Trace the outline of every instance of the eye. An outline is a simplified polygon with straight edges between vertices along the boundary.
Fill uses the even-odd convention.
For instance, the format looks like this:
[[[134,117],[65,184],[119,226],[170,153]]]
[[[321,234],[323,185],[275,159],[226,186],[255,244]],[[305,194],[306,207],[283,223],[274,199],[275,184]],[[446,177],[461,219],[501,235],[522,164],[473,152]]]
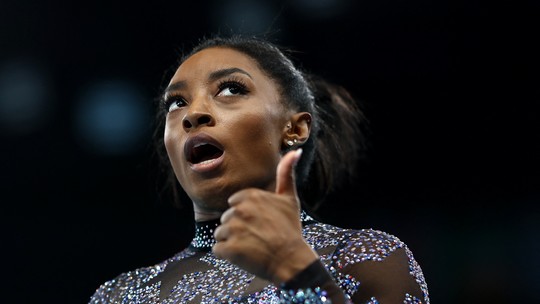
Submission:
[[[217,95],[218,96],[226,96],[243,95],[247,93],[248,93],[248,91],[246,87],[243,83],[236,81],[226,81],[224,82],[219,84],[219,91]]]
[[[187,103],[184,98],[183,98],[179,96],[170,96],[165,99],[164,104],[164,109],[168,111],[166,112],[171,112],[187,105]]]

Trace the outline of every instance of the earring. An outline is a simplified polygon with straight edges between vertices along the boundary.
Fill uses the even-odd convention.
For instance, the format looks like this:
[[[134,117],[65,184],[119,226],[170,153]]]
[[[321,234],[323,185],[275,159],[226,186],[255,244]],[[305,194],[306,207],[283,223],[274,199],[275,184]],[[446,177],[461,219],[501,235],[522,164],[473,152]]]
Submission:
[[[297,143],[297,139],[292,139],[294,140],[287,140],[286,143],[288,146],[292,146]]]

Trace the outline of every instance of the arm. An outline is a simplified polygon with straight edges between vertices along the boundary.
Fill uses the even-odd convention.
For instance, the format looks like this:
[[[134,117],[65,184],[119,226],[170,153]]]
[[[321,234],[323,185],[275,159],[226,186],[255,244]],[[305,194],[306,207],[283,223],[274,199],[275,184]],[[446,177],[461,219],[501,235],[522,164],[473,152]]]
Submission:
[[[315,299],[319,299],[314,303],[324,303],[325,299],[330,299],[334,303],[348,303],[347,294],[352,296],[352,303],[375,303],[372,297],[380,301],[401,298],[401,304],[409,289],[412,295],[421,297],[420,289],[409,288],[409,282],[399,289],[393,280],[411,282],[414,286],[415,278],[411,276],[405,250],[397,250],[405,245],[389,235],[379,234],[373,237],[361,233],[357,235],[353,233],[349,239],[343,233],[339,238],[344,246],[337,249],[331,262],[337,264],[327,269],[321,265],[320,257],[303,237],[300,216],[300,207],[294,180],[294,165],[301,155],[293,150],[285,155],[278,166],[276,192],[271,192],[253,188],[241,190],[229,198],[230,208],[221,216],[221,225],[216,228],[214,235],[217,242],[213,247],[214,254],[219,258],[225,259],[251,273],[259,277],[272,282],[278,287],[285,303],[304,303],[298,298],[294,298],[298,290],[300,295],[309,293]],[[347,281],[360,285],[357,289],[349,287]],[[395,253],[395,257],[403,257],[396,261],[388,256]],[[370,267],[368,261],[377,262]],[[385,243],[379,249],[380,242]],[[379,276],[378,272],[386,274]],[[333,235],[327,238],[334,239]]]
[[[351,303],[348,296],[344,293],[336,283],[331,275],[326,269],[323,263],[319,260],[315,261],[302,271],[286,283],[281,284],[279,291],[280,299],[282,303],[331,303],[335,304],[342,303]]]
[[[342,249],[337,251],[339,255],[333,255],[329,260],[337,261],[326,268],[320,260],[315,262],[280,287],[281,299],[286,303],[303,303],[308,300],[312,303],[368,303],[372,304],[381,303],[429,303],[427,288],[421,270],[407,247],[398,248],[383,258],[379,256],[372,260],[367,259],[357,263],[349,257],[354,256],[360,259],[367,257],[361,246],[355,246],[350,249]],[[343,261],[354,261],[349,263]]]
[[[294,166],[301,154],[301,150],[288,152],[282,159],[276,171],[277,180],[275,193],[253,188],[245,189],[235,193],[229,199],[230,208],[224,212],[221,218],[221,225],[216,228],[214,235],[217,242],[213,247],[213,251],[216,256],[227,260],[249,272],[261,278],[273,282],[275,286],[281,287],[280,292],[283,303],[303,303],[294,293],[293,289],[301,289],[306,287],[305,292],[310,292],[310,296],[318,296],[317,291],[332,295],[332,303],[344,303],[344,294],[333,281],[331,276],[320,262],[319,256],[305,240],[302,235],[302,224],[300,220],[300,205],[296,190],[294,178]],[[324,300],[324,295],[320,294],[319,300]],[[325,303],[319,301],[309,303]]]
[[[396,249],[380,260],[367,260],[362,262],[351,264],[343,268],[344,272],[350,275],[360,282],[357,292],[353,294],[353,301],[356,303],[429,303],[426,285],[421,270],[407,247],[401,247]]]

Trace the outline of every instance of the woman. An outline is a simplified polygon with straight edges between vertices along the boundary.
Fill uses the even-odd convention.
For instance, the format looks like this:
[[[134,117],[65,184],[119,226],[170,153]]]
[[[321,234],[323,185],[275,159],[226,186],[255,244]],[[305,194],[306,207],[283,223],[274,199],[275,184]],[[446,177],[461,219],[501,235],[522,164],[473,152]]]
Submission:
[[[394,236],[373,229],[353,230],[327,225],[309,215],[310,206],[319,204],[341,179],[353,170],[355,158],[361,153],[360,112],[346,91],[300,71],[280,48],[262,39],[236,36],[227,38],[214,37],[203,41],[183,58],[163,94],[163,143],[175,177],[193,204],[196,234],[189,247],[162,263],[121,274],[99,287],[89,303],[403,303],[429,303],[428,290],[420,267],[406,245]]]

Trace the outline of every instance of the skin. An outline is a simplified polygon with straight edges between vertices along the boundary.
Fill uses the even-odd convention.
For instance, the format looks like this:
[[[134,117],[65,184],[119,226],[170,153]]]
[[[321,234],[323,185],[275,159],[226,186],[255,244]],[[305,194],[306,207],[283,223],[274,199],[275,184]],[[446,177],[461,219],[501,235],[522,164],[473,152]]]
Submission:
[[[280,100],[279,87],[259,67],[256,62],[248,56],[235,50],[221,47],[215,47],[200,51],[189,58],[179,67],[170,82],[165,94],[165,100],[173,100],[166,121],[164,139],[169,159],[179,182],[193,202],[195,220],[200,221],[221,218],[221,224],[215,231],[216,244],[212,250],[217,257],[223,258],[260,277],[278,284],[287,281],[318,258],[316,254],[302,237],[302,227],[299,220],[300,206],[295,184],[294,167],[301,156],[301,149],[282,154],[287,141],[295,139],[299,146],[309,138],[311,115],[285,108]],[[204,133],[217,141],[224,151],[221,157],[204,165],[190,164],[184,154],[184,146],[188,140]],[[247,90],[239,90],[233,83],[239,81]],[[218,71],[229,71],[217,77],[210,77]]]

